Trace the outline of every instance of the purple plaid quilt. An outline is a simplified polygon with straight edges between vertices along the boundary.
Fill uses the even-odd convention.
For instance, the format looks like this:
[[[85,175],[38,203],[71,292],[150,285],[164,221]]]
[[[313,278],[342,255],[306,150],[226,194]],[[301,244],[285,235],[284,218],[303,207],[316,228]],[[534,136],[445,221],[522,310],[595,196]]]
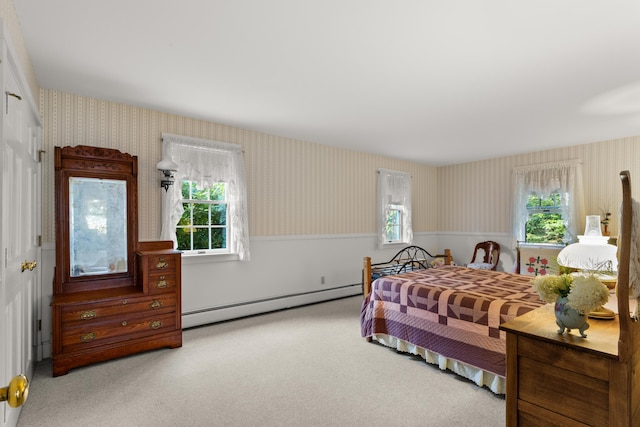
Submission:
[[[506,370],[506,334],[498,329],[500,324],[543,305],[531,283],[532,277],[496,271],[476,270],[455,266],[445,266],[398,275],[382,277],[373,282],[371,292],[364,300],[361,313],[361,333],[364,338],[377,334],[387,334],[444,356],[504,377]]]

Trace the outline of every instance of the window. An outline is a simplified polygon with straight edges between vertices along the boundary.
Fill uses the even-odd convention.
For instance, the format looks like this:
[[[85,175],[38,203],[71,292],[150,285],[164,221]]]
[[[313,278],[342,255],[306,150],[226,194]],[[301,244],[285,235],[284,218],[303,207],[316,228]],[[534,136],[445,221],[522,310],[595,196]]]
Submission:
[[[203,253],[210,251],[228,253],[227,235],[228,215],[228,202],[226,198],[226,183],[216,183],[209,187],[199,187],[195,181],[182,180],[182,195],[183,213],[176,227],[176,232],[178,244],[177,249],[185,251],[196,251]]]
[[[393,171],[384,169],[378,170],[378,206],[377,223],[378,247],[381,248],[387,244],[391,244],[404,243],[408,244],[412,243],[413,239],[411,216],[411,176],[404,172]]]
[[[529,196],[527,204],[527,209],[529,213],[525,226],[525,242],[530,243],[553,243],[562,244],[566,231],[566,227],[565,222],[562,216],[562,210],[561,197],[560,193],[556,192],[546,197],[533,194]]]
[[[388,207],[386,222],[386,241],[389,243],[396,243],[401,242],[402,234],[402,206],[400,205],[391,204]]]
[[[175,184],[169,188],[163,197],[161,239],[173,240],[176,248],[183,251],[183,255],[218,254],[237,254],[239,259],[245,261],[249,260],[248,216],[243,156],[240,145],[199,139],[168,134],[163,134],[163,158],[172,160],[179,166],[175,174]]]
[[[516,242],[545,243],[569,243],[577,240],[577,236],[581,221],[584,217],[581,161],[576,160],[541,164],[514,168],[514,201],[513,233]]]

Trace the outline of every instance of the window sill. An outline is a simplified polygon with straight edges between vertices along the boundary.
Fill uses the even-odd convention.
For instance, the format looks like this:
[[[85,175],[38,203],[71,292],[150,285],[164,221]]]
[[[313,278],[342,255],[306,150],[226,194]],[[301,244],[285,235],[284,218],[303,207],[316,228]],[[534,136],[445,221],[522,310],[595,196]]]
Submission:
[[[206,253],[202,254],[194,253],[182,253],[182,260],[184,265],[199,264],[205,264],[219,262],[236,261],[240,260],[238,254],[228,253]]]
[[[403,245],[407,245],[407,243],[400,241],[393,241],[391,242],[384,242],[383,245],[385,247],[391,247]]]
[[[549,249],[558,248],[563,248],[567,245],[563,244],[551,243],[535,243],[519,242],[518,246],[522,248],[551,248]]]

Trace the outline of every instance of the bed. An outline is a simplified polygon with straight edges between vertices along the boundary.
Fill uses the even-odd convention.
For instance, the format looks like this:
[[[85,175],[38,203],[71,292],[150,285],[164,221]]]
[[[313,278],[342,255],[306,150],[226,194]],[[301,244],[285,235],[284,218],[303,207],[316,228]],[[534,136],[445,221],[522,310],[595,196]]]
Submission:
[[[443,265],[436,268],[428,267],[394,275],[388,275],[377,278],[368,286],[366,276],[363,285],[365,294],[361,314],[361,333],[363,337],[402,352],[418,355],[443,370],[450,370],[498,394],[505,394],[506,352],[506,334],[498,329],[500,324],[543,305],[531,283],[532,277],[496,271],[478,270],[451,265]],[[363,270],[376,267],[368,267],[371,258],[365,257]]]

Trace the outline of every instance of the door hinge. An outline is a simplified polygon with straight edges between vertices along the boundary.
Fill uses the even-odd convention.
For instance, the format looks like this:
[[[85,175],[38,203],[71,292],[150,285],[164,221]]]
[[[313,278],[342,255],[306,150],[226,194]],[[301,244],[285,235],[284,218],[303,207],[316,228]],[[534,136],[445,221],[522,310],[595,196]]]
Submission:
[[[40,318],[38,321],[38,330],[41,331],[42,331],[42,321]]]
[[[13,97],[19,100],[22,100],[22,97],[19,95],[15,93],[7,91],[5,91],[6,110],[6,114],[8,114],[9,102],[9,97]]]
[[[42,162],[43,154],[46,153],[46,150],[38,150],[38,162],[40,163]]]

